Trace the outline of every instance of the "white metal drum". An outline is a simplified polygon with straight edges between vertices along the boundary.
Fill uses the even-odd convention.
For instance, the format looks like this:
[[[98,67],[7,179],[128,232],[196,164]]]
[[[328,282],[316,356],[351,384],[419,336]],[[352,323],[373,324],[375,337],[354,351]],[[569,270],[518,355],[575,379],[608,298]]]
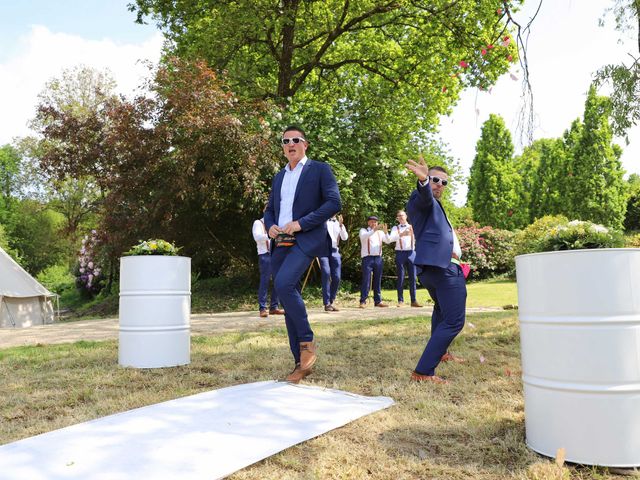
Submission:
[[[541,253],[518,256],[516,260],[527,444],[535,451],[554,458],[559,448],[565,448],[567,461],[585,464],[622,467],[640,466],[640,249],[597,249]]]
[[[142,368],[170,367],[190,363],[190,258],[175,256],[130,256],[121,258],[119,318],[119,364],[123,366]]]

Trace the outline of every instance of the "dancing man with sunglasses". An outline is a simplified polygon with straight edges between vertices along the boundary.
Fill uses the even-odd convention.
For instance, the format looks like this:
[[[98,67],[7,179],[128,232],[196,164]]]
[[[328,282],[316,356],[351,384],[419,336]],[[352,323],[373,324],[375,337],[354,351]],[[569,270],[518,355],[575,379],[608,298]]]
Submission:
[[[406,165],[407,169],[417,176],[417,189],[413,191],[407,205],[407,212],[412,221],[416,239],[416,253],[414,262],[416,266],[418,278],[428,291],[434,305],[431,321],[431,336],[421,357],[411,376],[411,380],[421,382],[447,383],[444,379],[435,375],[435,369],[441,361],[465,361],[448,353],[448,347],[464,326],[467,291],[465,279],[460,263],[461,251],[459,242],[440,201],[444,190],[448,183],[448,174],[444,168],[437,166],[429,168],[422,157],[418,163],[410,159]]]
[[[286,380],[296,384],[310,374],[317,357],[314,335],[309,323],[305,305],[299,289],[301,278],[315,257],[327,257],[331,251],[331,240],[328,234],[326,221],[341,210],[341,199],[337,183],[329,164],[308,159],[306,153],[309,144],[304,131],[299,126],[289,126],[284,130],[281,141],[284,155],[289,163],[274,176],[267,207],[264,214],[265,226],[274,243],[271,255],[271,264],[276,292],[285,310],[285,318],[290,348],[296,365]]]

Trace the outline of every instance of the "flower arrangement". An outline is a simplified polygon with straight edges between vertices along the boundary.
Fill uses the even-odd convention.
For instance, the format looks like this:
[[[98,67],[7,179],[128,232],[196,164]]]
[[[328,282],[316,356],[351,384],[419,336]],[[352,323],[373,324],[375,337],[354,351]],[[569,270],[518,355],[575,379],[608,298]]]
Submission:
[[[601,225],[587,221],[573,220],[564,225],[557,226],[550,231],[548,236],[543,240],[546,245],[545,251],[604,248],[621,247],[625,244],[622,235],[618,232],[609,229]]]
[[[103,286],[103,276],[102,269],[97,260],[96,255],[96,247],[99,242],[98,236],[96,230],[91,230],[90,234],[86,235],[83,239],[81,248],[78,257],[78,261],[74,270],[76,287],[84,294],[91,296],[98,294]]]
[[[142,241],[138,244],[134,246],[128,251],[124,253],[125,256],[144,255],[152,255],[175,256],[177,255],[180,249],[171,243],[161,239],[151,239],[146,241]]]

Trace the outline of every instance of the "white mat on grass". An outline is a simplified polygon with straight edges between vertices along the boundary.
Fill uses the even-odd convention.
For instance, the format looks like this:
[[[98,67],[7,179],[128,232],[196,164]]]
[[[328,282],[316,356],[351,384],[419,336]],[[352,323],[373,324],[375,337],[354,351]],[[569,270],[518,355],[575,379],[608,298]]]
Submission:
[[[346,424],[360,417],[391,406],[394,402],[390,397],[366,397],[337,390],[267,381],[220,389],[145,407],[83,423],[0,446],[0,477],[4,480],[28,480],[89,479],[94,480],[157,479],[218,479],[294,445]]]

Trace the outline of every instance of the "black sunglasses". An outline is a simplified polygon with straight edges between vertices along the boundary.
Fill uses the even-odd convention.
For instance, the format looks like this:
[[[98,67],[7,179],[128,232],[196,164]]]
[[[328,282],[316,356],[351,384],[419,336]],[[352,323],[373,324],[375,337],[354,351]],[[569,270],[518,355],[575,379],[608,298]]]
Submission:
[[[281,141],[282,145],[287,145],[292,142],[292,143],[297,144],[301,142],[306,142],[306,139],[302,137],[294,137],[290,138],[282,138]]]
[[[447,181],[449,180],[442,179],[439,177],[435,176],[431,176],[431,181],[436,184],[440,183],[441,182],[443,186],[447,186],[449,182]]]

